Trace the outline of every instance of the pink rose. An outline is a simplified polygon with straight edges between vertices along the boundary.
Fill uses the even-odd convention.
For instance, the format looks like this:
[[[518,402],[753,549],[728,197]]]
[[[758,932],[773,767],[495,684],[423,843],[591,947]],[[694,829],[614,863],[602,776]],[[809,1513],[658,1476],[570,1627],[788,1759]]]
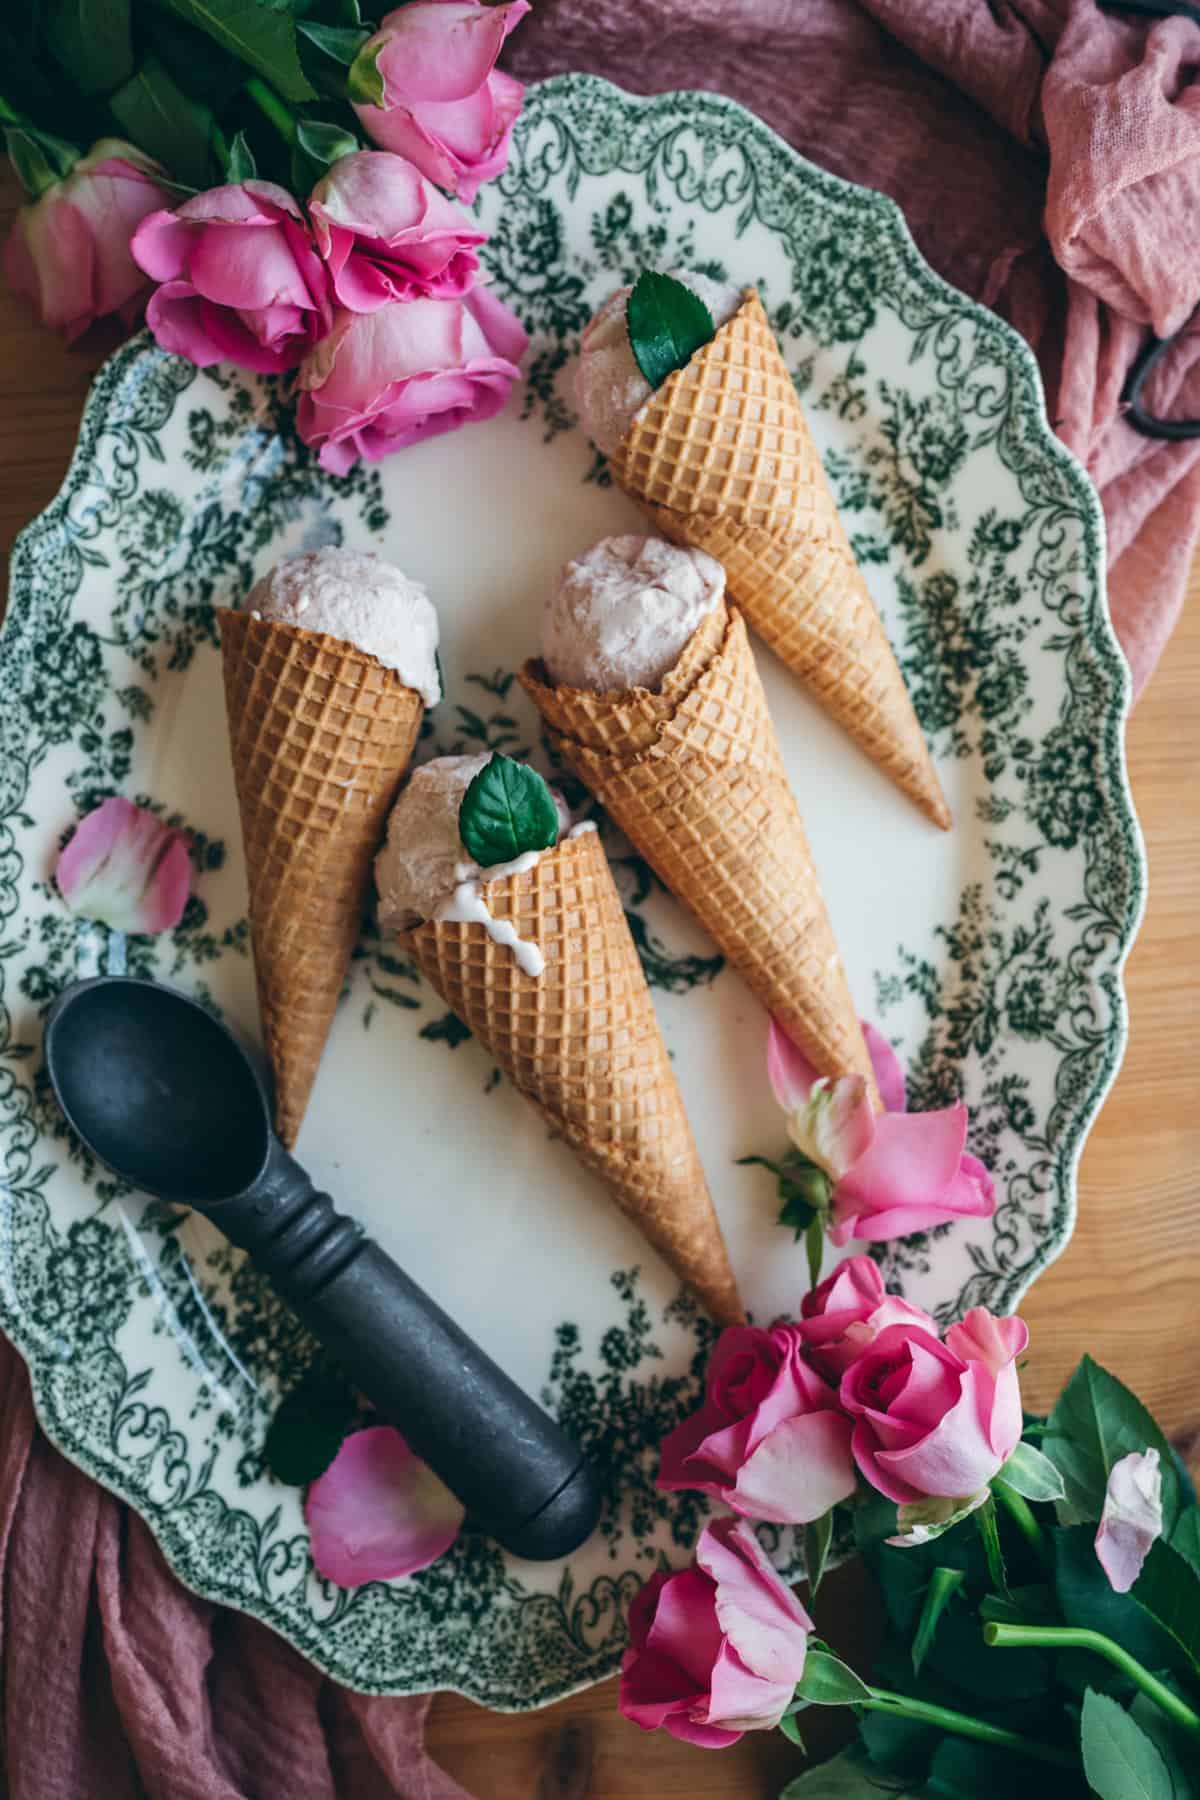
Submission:
[[[864,1022],[863,1029],[886,1112],[875,1113],[861,1075],[832,1081],[821,1077],[773,1019],[768,1042],[768,1072],[776,1098],[789,1116],[788,1133],[799,1150],[825,1172],[832,1186],[830,1240],[839,1247],[852,1239],[877,1241],[904,1236],[964,1217],[990,1217],[994,1210],[994,1186],[985,1166],[965,1149],[969,1115],[962,1102],[936,1111],[913,1114],[906,1112],[903,1075],[896,1057],[880,1034]]]
[[[930,1315],[895,1296],[887,1295],[878,1266],[866,1255],[857,1255],[840,1264],[833,1273],[803,1297],[798,1330],[807,1360],[830,1382],[837,1382],[863,1349],[888,1325],[913,1324],[937,1337],[937,1327]]]
[[[318,248],[329,269],[336,299],[355,312],[371,312],[395,300],[407,300],[418,296],[461,297],[474,285],[479,262],[473,248],[487,238],[404,158],[383,152],[359,152],[340,159],[313,191],[308,204]]]
[[[685,1742],[716,1749],[735,1743],[746,1730],[771,1730],[778,1725],[803,1674],[811,1619],[769,1564],[751,1530],[740,1521],[725,1517],[706,1527],[700,1537],[693,1566],[673,1574],[655,1573],[634,1598],[629,1613],[630,1648],[623,1658],[619,1692],[620,1712],[645,1730],[661,1728]]]
[[[142,220],[169,201],[165,170],[133,146],[117,139],[103,139],[76,163],[67,177],[48,188],[35,202],[19,209],[4,250],[4,274],[11,289],[32,303],[43,324],[62,330],[71,342],[100,317],[119,312],[128,325],[137,317],[148,283],[130,252],[130,239]]]
[[[492,416],[502,408],[519,373],[517,363],[529,339],[510,309],[485,289],[476,288],[462,300],[419,299],[366,314],[341,312],[329,337],[306,359],[298,378],[303,391],[296,416],[303,441],[318,448],[321,467],[343,474],[360,455],[372,462],[403,446]]]
[[[784,1523],[809,1523],[852,1494],[857,1483],[850,1448],[851,1424],[837,1408],[837,1395],[803,1359],[801,1330],[792,1324],[770,1328],[735,1327],[722,1332],[707,1369],[705,1401],[697,1412],[668,1435],[662,1446],[658,1487],[665,1489],[694,1489],[711,1494],[747,1517]]]
[[[332,320],[329,280],[295,200],[282,188],[267,181],[254,180],[218,187],[194,196],[174,211],[156,211],[137,229],[132,248],[138,264],[160,285],[147,307],[147,321],[159,345],[203,367],[225,359],[247,369],[270,373],[292,368],[330,328]]]
[[[875,1488],[900,1504],[915,1504],[933,1496],[966,1500],[983,1490],[1012,1454],[1021,1435],[1022,1416],[1016,1360],[1028,1345],[1028,1330],[1017,1317],[998,1318],[977,1307],[947,1331],[944,1344],[930,1331],[909,1324],[888,1325],[848,1368],[841,1381],[840,1403],[854,1419],[853,1454],[861,1472]]]
[[[359,105],[354,108],[369,137],[382,147],[405,157],[433,182],[469,203],[482,183],[500,173],[506,164],[510,134],[523,102],[523,85],[494,67],[505,38],[530,9],[529,0],[511,0],[505,5],[484,5],[481,0],[417,0],[389,14],[361,54],[366,57],[377,51],[375,65],[384,85],[383,105]]]

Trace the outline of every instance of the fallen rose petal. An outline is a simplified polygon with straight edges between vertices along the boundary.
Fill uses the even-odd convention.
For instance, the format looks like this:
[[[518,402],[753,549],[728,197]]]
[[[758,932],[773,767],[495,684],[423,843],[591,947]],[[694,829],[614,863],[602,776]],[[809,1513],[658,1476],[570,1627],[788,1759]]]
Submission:
[[[1159,1451],[1148,1447],[1143,1453],[1132,1452],[1115,1463],[1110,1471],[1101,1521],[1095,1539],[1095,1551],[1115,1593],[1128,1593],[1140,1575],[1146,1556],[1163,1529],[1162,1484]]]
[[[410,1449],[400,1433],[388,1425],[359,1431],[346,1439],[330,1468],[309,1487],[305,1508],[314,1566],[323,1577],[346,1588],[411,1574],[431,1564],[453,1544],[463,1524],[464,1508],[432,1471]]]
[[[103,802],[80,822],[58,860],[54,876],[63,900],[74,913],[123,931],[142,934],[163,932],[177,926],[185,910],[191,886],[191,867],[185,833],[165,826],[153,813],[116,796]]]

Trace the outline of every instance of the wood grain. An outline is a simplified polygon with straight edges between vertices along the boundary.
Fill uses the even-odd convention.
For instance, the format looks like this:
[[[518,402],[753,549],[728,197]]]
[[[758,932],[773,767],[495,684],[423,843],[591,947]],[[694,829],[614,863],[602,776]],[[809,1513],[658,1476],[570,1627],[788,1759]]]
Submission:
[[[1181,625],[1128,729],[1131,779],[1149,855],[1150,889],[1146,918],[1127,971],[1132,1030],[1126,1060],[1082,1158],[1077,1229],[1070,1247],[1021,1308],[1034,1334],[1024,1388],[1031,1405],[1046,1406],[1083,1349],[1089,1350],[1135,1388],[1196,1464],[1200,1459],[1200,1341],[1195,1294],[1200,1265],[1195,1239],[1200,1185],[1200,668],[1200,570],[1196,571]],[[646,1738],[617,1716],[613,1683],[541,1712],[511,1718],[487,1713],[459,1697],[440,1695],[432,1710],[429,1739],[437,1759],[480,1800],[688,1800],[771,1800],[801,1765],[798,1754],[778,1735],[750,1737],[719,1755],[692,1751],[661,1734]],[[17,529],[49,501],[66,468],[91,374],[116,339],[106,334],[70,352],[0,293],[0,539],[7,550]],[[851,1569],[830,1578],[819,1614],[827,1635],[851,1655],[868,1647],[875,1617],[871,1595],[860,1573]],[[14,192],[6,170],[0,189],[0,228],[6,229]],[[827,1752],[830,1739],[812,1737]]]

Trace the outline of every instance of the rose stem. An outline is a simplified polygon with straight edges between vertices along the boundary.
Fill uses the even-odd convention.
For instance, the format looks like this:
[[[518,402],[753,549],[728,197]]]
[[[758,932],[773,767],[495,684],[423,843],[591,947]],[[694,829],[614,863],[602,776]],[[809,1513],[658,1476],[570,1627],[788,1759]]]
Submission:
[[[255,103],[287,143],[292,146],[296,143],[297,129],[296,120],[286,105],[260,76],[252,76],[244,83],[244,91]]]
[[[1021,1735],[946,1708],[885,1690],[870,1688],[870,1698],[853,1703],[868,1711],[876,1711],[889,1716],[907,1718],[934,1726],[944,1731],[990,1744],[1037,1760],[1072,1769],[1078,1769],[1078,1756],[1053,1746],[1040,1744]]]
[[[1043,1566],[1048,1566],[1050,1561],[1049,1550],[1043,1533],[1027,1501],[1001,1478],[992,1485],[992,1492],[1021,1532]]]
[[[1200,1716],[1184,1701],[1115,1642],[1098,1632],[1084,1628],[1017,1625],[992,1622],[985,1625],[983,1632],[985,1643],[992,1647],[1061,1649],[1074,1648],[1090,1651],[1106,1659],[1123,1673],[1169,1717],[1186,1730],[1200,1737]]]

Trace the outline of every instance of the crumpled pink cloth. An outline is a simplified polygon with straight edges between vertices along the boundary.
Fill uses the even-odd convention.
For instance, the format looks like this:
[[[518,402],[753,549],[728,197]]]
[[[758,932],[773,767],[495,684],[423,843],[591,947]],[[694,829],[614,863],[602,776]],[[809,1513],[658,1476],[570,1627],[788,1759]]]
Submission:
[[[24,1364],[0,1337],[0,1674],[3,1714],[0,1736],[0,1790],[8,1800],[306,1800],[469,1800],[462,1788],[431,1762],[422,1746],[428,1699],[363,1698],[326,1680],[267,1627],[198,1599],[175,1581],[143,1521],[59,1456],[36,1426]]]
[[[835,173],[884,191],[899,203],[922,253],[942,275],[1007,318],[1030,341],[1042,367],[1052,424],[1097,482],[1108,524],[1109,590],[1113,621],[1140,692],[1176,622],[1200,525],[1200,440],[1172,444],[1145,438],[1124,421],[1119,396],[1128,370],[1149,331],[1166,337],[1184,325],[1200,297],[1196,226],[1200,210],[1200,28],[1180,17],[1159,22],[1101,11],[1091,0],[683,0],[541,0],[507,45],[506,66],[525,79],[580,68],[642,93],[690,86],[715,89],[741,100],[809,158]],[[1153,412],[1200,417],[1200,321],[1157,371],[1143,398]]]

